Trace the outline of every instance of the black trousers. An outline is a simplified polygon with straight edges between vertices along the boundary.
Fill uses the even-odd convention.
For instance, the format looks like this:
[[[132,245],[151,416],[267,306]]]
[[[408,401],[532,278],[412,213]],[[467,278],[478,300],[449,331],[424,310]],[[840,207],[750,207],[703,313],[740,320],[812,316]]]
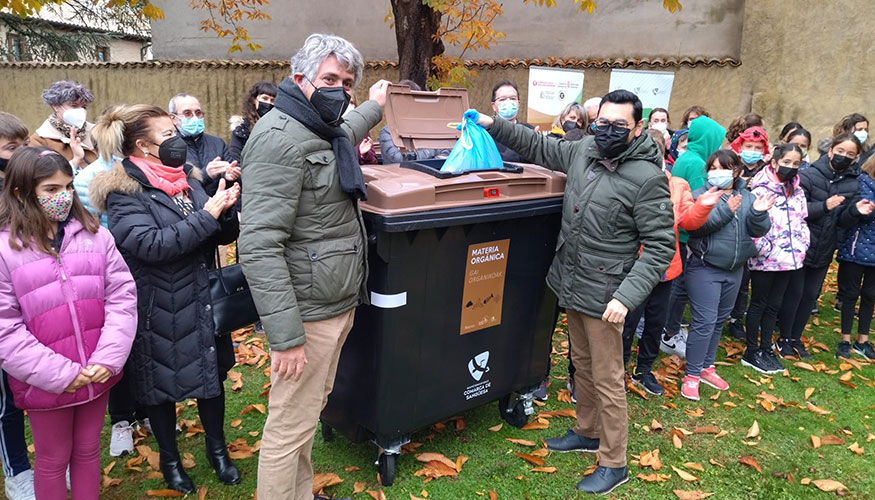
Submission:
[[[739,291],[734,308],[731,314],[730,318],[737,320],[744,320],[748,308],[748,303],[749,293],[751,286],[751,272],[745,263],[744,271]]]
[[[794,340],[799,340],[815,306],[828,270],[828,266],[814,268],[805,267],[793,273],[784,295],[780,313],[781,317],[781,337]]]
[[[159,405],[147,406],[146,411],[149,417],[154,436],[165,458],[174,458],[174,455],[178,455],[176,439],[176,403],[168,402]],[[225,395],[223,387],[221,396],[205,399],[197,399],[198,413],[205,432],[206,436],[218,440],[224,440],[224,431]]]
[[[127,421],[131,424],[137,421],[141,421],[147,417],[145,410],[136,403],[131,385],[132,379],[126,374],[127,370],[124,370],[121,380],[114,386],[110,390],[108,408],[111,424],[115,424],[122,421]]]
[[[751,351],[770,348],[778,316],[786,290],[795,271],[750,271],[750,282],[751,286],[750,303],[746,318],[746,337],[747,349]]]
[[[842,302],[841,319],[841,334],[851,335],[855,316],[856,302],[860,299],[858,333],[862,335],[868,335],[875,307],[875,266],[865,266],[848,262],[840,262],[838,270],[838,292],[837,299]]]
[[[649,372],[659,353],[659,345],[668,312],[668,306],[673,288],[672,281],[658,283],[647,299],[626,318],[623,331],[623,347],[624,365],[629,361],[631,349],[637,326],[642,316],[644,317],[644,330],[638,344],[638,356],[636,366],[637,373]]]

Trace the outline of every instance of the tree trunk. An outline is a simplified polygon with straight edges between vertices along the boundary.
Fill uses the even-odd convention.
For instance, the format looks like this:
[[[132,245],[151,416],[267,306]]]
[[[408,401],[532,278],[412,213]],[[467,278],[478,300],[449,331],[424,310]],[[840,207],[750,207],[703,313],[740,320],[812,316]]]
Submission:
[[[400,79],[410,79],[425,89],[428,78],[432,73],[432,57],[444,53],[443,43],[437,37],[441,19],[441,13],[424,4],[422,0],[391,0],[392,13],[395,19],[395,31],[398,50]]]

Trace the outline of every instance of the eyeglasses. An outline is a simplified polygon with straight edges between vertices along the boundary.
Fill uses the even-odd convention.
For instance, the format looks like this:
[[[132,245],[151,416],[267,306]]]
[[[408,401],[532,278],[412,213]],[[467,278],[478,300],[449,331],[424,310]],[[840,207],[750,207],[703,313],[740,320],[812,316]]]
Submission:
[[[511,97],[502,97],[496,98],[494,102],[499,103],[499,104],[508,101],[519,102],[519,98],[517,97],[509,96]]]
[[[185,118],[191,118],[196,116],[198,118],[204,118],[204,113],[199,109],[195,111],[187,110],[181,113],[174,113],[175,116],[181,116]]]
[[[593,124],[593,128],[599,128],[604,129],[613,126],[623,128],[631,128],[630,124],[624,120],[617,120],[613,122],[603,118],[598,118]]]

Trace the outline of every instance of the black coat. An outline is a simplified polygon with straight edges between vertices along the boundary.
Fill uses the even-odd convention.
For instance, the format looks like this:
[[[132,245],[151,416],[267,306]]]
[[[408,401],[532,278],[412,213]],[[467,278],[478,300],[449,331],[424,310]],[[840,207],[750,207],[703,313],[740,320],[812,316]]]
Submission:
[[[843,173],[839,174],[830,167],[828,155],[823,155],[808,168],[799,171],[800,183],[806,196],[808,212],[806,220],[810,231],[811,241],[804,263],[808,267],[825,267],[831,263],[844,230],[855,225],[861,216],[855,205],[861,198],[858,177],[861,173],[859,165],[855,163]],[[829,212],[826,207],[826,200],[833,195],[845,196],[845,202]]]
[[[233,130],[230,137],[229,145],[223,157],[225,161],[231,162],[240,160],[242,155],[242,150],[246,143],[250,135],[251,129],[251,125],[248,119],[243,119],[243,121],[237,126]]]
[[[188,146],[186,162],[201,170],[203,178],[202,183],[207,194],[211,196],[215,194],[218,188],[219,178],[212,178],[206,172],[206,167],[209,163],[217,158],[224,159],[227,153],[227,147],[224,141],[219,137],[204,133],[196,136],[181,136]]]
[[[496,140],[496,145],[501,156],[504,162],[525,163],[531,163],[530,161],[524,158],[519,154],[515,151],[501,143]],[[522,125],[530,129],[535,129],[531,124],[519,122]]]
[[[185,166],[195,211],[187,216],[166,193],[153,187],[139,168],[126,159],[111,170],[98,175],[90,185],[90,194],[94,205],[107,213],[110,230],[136,282],[138,297],[138,328],[126,369],[136,401],[142,405],[153,405],[193,398],[212,398],[220,395],[222,381],[235,360],[229,336],[215,337],[212,317],[208,270],[215,267],[216,246],[233,242],[239,233],[237,211],[232,207],[217,220],[202,208],[208,199],[199,180],[200,170]]]

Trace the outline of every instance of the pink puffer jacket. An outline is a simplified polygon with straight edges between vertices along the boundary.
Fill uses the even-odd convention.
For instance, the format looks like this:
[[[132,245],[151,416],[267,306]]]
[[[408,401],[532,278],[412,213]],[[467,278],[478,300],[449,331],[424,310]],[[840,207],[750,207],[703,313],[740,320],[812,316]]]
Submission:
[[[58,256],[48,255],[34,248],[17,251],[9,247],[9,229],[0,230],[0,366],[8,375],[16,407],[27,410],[45,410],[77,405],[93,400],[117,382],[130,351],[137,325],[136,291],[134,281],[109,232],[102,226],[96,234],[89,233],[78,220],[72,219],[66,224],[61,250]],[[85,367],[95,363],[107,368],[114,374],[106,383],[89,384],[73,393],[66,393],[65,389]]]

